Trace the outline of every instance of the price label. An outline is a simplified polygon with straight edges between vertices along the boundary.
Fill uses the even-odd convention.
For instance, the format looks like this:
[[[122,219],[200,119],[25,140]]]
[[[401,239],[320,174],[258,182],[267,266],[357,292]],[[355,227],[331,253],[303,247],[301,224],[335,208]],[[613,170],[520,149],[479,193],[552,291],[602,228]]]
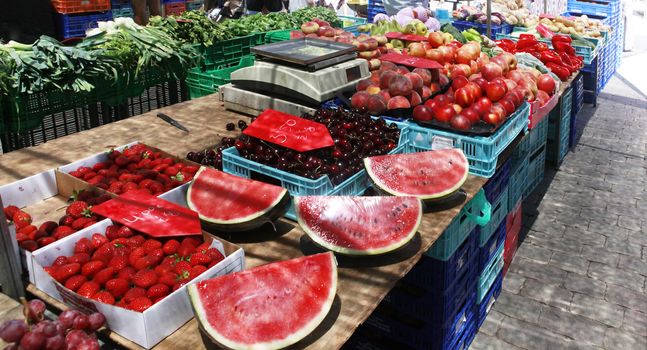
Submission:
[[[333,146],[334,142],[326,126],[322,124],[292,115],[274,110],[268,109],[256,118],[242,133],[254,137],[282,146],[292,149],[299,152],[304,152],[316,149]]]
[[[407,66],[416,68],[439,69],[444,67],[434,60],[420,57],[415,57],[407,55],[395,53],[388,53],[380,56],[380,61],[388,61],[393,63]]]
[[[189,209],[151,195],[137,191],[130,191],[116,198],[92,207],[92,211],[97,214],[108,218],[154,237],[163,237],[197,235],[202,235],[198,213]]]
[[[453,141],[452,139],[446,137],[438,136],[432,136],[432,140],[431,145],[432,150],[449,149],[454,148]]]

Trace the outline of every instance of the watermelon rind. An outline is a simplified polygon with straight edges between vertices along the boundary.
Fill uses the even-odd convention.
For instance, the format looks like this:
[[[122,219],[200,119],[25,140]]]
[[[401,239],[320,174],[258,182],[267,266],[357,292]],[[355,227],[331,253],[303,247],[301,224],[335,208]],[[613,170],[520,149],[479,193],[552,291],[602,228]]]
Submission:
[[[423,204],[418,199],[418,213],[417,220],[413,228],[403,236],[400,240],[396,241],[389,245],[378,248],[356,249],[340,246],[328,241],[324,239],[312,228],[310,224],[306,223],[301,213],[303,209],[301,202],[303,201],[302,197],[295,197],[294,202],[296,213],[298,223],[303,230],[313,242],[323,248],[340,254],[354,256],[365,256],[385,254],[393,251],[407,244],[415,235],[422,221],[423,209]]]
[[[204,229],[211,232],[212,231],[237,232],[253,230],[261,226],[266,223],[275,221],[285,215],[289,209],[291,199],[287,189],[283,189],[278,197],[269,206],[250,215],[230,220],[220,220],[216,218],[206,216],[200,211],[200,207],[191,199],[192,195],[194,182],[191,182],[187,190],[186,199],[188,207],[197,212]],[[195,175],[194,180],[199,178],[200,174],[208,168],[202,166]],[[216,202],[209,205],[218,205]],[[228,174],[230,177],[235,175]]]
[[[337,263],[333,254],[328,252],[323,254],[328,254],[332,266],[330,279],[329,292],[327,298],[321,305],[321,309],[313,318],[297,331],[285,338],[268,342],[252,343],[241,343],[228,339],[225,335],[221,334],[209,324],[201,299],[197,283],[188,285],[187,290],[193,309],[201,327],[213,342],[226,349],[237,350],[276,350],[284,348],[296,343],[306,337],[316,329],[327,316],[333,304],[336,294],[338,281],[337,268]],[[263,268],[268,265],[263,265],[253,269]],[[307,257],[297,258],[302,259]],[[249,271],[247,270],[241,273]],[[282,288],[282,286],[277,287]]]
[[[469,165],[466,169],[461,179],[455,183],[452,187],[438,193],[427,195],[422,195],[400,192],[393,189],[386,185],[380,180],[380,176],[373,171],[371,157],[363,159],[366,171],[369,177],[379,192],[395,196],[415,196],[423,200],[431,200],[440,199],[448,196],[459,190],[468,178],[469,170]],[[466,164],[470,164],[461,149],[460,153],[465,163]]]

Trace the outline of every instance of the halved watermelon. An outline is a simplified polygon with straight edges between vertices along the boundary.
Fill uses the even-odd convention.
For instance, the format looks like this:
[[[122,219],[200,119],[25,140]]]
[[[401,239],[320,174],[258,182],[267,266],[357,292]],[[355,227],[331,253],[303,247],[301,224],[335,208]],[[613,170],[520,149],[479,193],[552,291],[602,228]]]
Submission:
[[[337,267],[333,254],[328,252],[264,265],[248,270],[218,277],[189,285],[188,291],[194,311],[202,327],[215,343],[229,349],[280,349],[295,343],[307,336],[324,320],[333,303],[337,286]]]
[[[414,236],[422,219],[423,205],[417,197],[387,197],[383,196],[369,197],[334,196],[305,196],[295,198],[295,206],[298,223],[310,238],[319,245],[329,250],[348,255],[371,255],[380,254],[392,251],[402,246],[411,240]]]
[[[265,223],[273,221],[283,216],[289,208],[290,202],[290,196],[287,190],[281,187],[232,175],[210,168],[202,167],[196,174],[187,191],[187,203],[189,208],[197,212],[206,230],[214,229],[220,231],[245,231],[260,227]]]
[[[467,179],[469,168],[469,163],[461,149],[453,148],[416,153],[387,155],[365,158],[364,163],[366,170],[377,189],[392,195],[401,196],[415,196],[421,199],[438,199],[449,195],[457,191]]]

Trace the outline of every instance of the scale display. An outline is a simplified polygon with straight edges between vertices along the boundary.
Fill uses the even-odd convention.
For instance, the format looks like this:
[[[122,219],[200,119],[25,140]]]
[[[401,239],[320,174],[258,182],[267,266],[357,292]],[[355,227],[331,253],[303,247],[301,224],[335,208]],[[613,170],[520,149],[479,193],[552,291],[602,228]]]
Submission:
[[[331,41],[312,38],[301,38],[292,40],[274,43],[260,46],[252,47],[251,52],[255,54],[276,60],[291,63],[296,65],[305,66],[310,65],[333,58],[355,52],[356,48],[352,45]]]

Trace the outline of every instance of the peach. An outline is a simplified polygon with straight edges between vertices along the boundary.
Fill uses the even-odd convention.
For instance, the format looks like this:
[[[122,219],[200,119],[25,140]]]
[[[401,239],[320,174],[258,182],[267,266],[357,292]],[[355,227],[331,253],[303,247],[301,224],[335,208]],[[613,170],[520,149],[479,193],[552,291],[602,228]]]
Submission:
[[[365,78],[367,79],[360,80],[356,85],[356,90],[359,91],[365,91],[367,87],[371,86],[372,82],[373,81],[369,78]]]
[[[377,70],[380,68],[381,62],[379,59],[375,58],[369,60],[369,69],[372,71]]]
[[[428,86],[431,84],[432,77],[431,73],[428,69],[422,68],[416,68],[411,72],[417,74],[421,77],[423,81],[423,85]]]
[[[387,108],[387,103],[383,96],[379,94],[375,95],[370,95],[366,103],[366,107],[369,113],[373,115],[379,115],[385,112]]]
[[[387,107],[389,110],[403,108],[410,108],[411,106],[409,101],[406,97],[402,96],[395,96],[388,100]]]
[[[351,98],[351,105],[355,108],[359,109],[363,109],[366,108],[366,104],[370,96],[367,92],[363,91],[359,91],[354,94]]]
[[[380,84],[379,84],[382,89],[388,89],[391,79],[398,75],[395,71],[389,70],[383,70],[380,75]],[[384,65],[385,62],[381,63]]]
[[[380,86],[380,72],[378,71],[373,71],[375,72],[371,72],[371,75],[369,79],[370,79],[373,85],[376,85]]]
[[[382,95],[386,101],[390,100],[391,96],[388,91],[388,90],[385,89],[380,91],[380,95]]]
[[[416,73],[408,73],[404,75],[409,78],[411,80],[412,84],[414,90],[418,90],[418,89],[422,88],[423,84],[423,80],[421,76]]]
[[[407,96],[411,94],[413,87],[411,80],[407,76],[403,75],[396,75],[390,80],[389,85],[389,93],[393,96]]]
[[[381,90],[379,86],[371,85],[368,88],[367,86],[366,92],[371,95],[379,94]]]
[[[395,70],[396,66],[397,68],[396,64],[387,61],[383,61],[381,64],[381,70]]]
[[[409,71],[406,67],[402,66],[397,66],[396,71],[399,74],[403,75],[409,73]]]
[[[309,33],[311,34],[307,34],[306,37],[309,38],[319,38],[319,36],[315,33]]]
[[[370,38],[365,40],[364,39],[364,44],[365,42],[368,46],[369,47],[368,50],[375,50],[379,47],[377,39]]]
[[[358,54],[359,57],[362,58],[369,60],[374,58],[378,57],[378,51],[376,50],[372,50],[374,51],[360,51]]]
[[[321,26],[317,23],[313,21],[309,21],[304,23],[301,25],[301,30],[306,34],[312,34],[317,33],[320,27]]]
[[[416,106],[421,104],[422,102],[422,100],[420,96],[416,91],[412,91],[410,96],[409,97],[410,105],[412,106]]]
[[[302,38],[306,36],[304,33],[304,32],[298,30],[294,30],[290,32],[290,39],[297,39]]]
[[[432,94],[432,90],[427,86],[423,86],[421,90],[420,95],[423,100],[425,100],[431,96]]]
[[[335,35],[335,29],[329,26],[320,26],[318,29],[317,34],[320,36],[330,37],[334,37]]]

